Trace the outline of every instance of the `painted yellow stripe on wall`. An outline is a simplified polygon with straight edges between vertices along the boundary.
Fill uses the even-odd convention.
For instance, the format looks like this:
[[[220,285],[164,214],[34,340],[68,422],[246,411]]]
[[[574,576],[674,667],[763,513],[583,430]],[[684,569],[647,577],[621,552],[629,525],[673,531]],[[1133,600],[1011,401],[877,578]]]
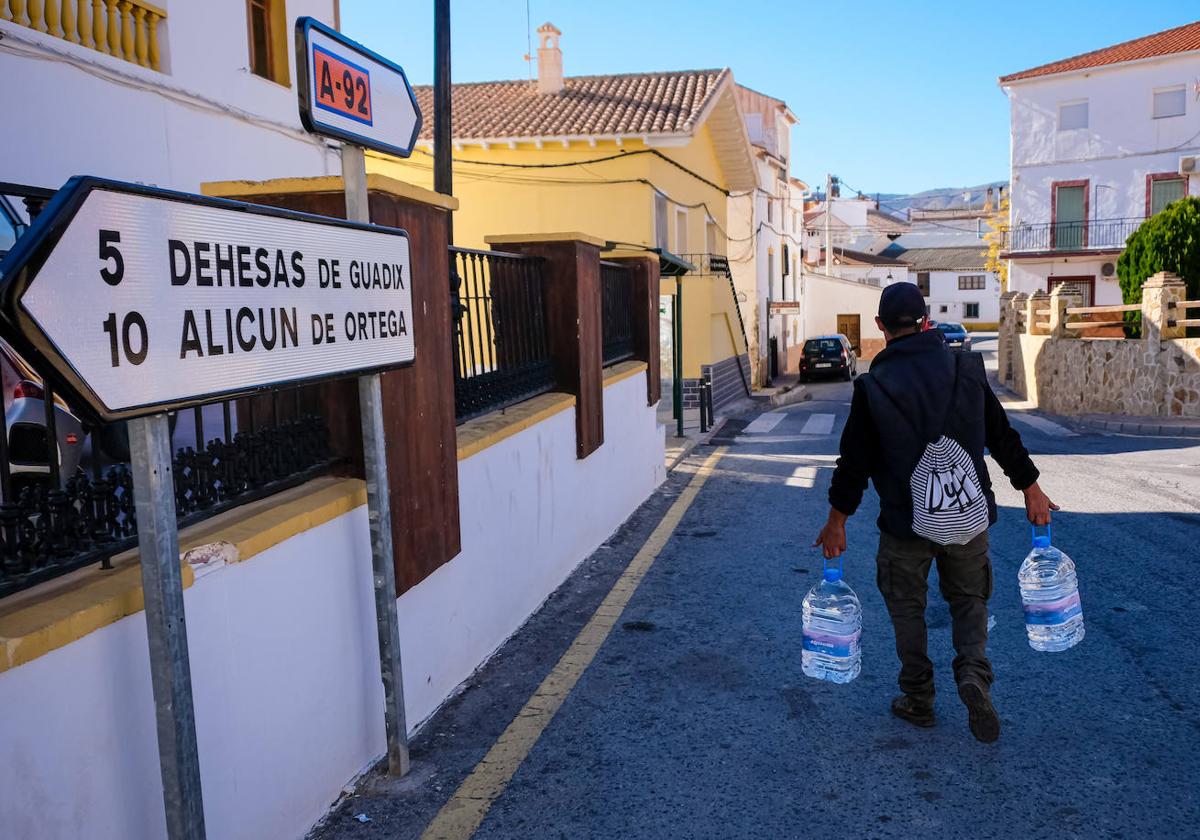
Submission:
[[[707,458],[614,585],[594,614],[530,699],[451,798],[442,808],[422,836],[424,840],[464,840],[472,836],[582,675],[617,622],[640,583],[670,538],[726,450],[721,446]]]

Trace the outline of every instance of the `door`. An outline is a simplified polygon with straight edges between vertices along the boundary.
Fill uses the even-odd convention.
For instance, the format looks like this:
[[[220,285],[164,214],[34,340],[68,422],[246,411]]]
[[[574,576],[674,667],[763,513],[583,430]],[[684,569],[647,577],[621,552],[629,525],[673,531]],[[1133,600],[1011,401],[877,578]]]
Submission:
[[[846,336],[850,343],[855,349],[855,356],[861,356],[860,343],[860,334],[861,316],[858,314],[839,314],[837,317],[837,332]]]
[[[1056,276],[1048,278],[1047,285],[1047,291],[1052,293],[1056,286],[1065,285],[1073,287],[1082,299],[1082,306],[1091,307],[1095,298],[1095,276]]]
[[[1086,203],[1087,189],[1086,185],[1056,185],[1055,192],[1054,224],[1052,230],[1052,249],[1078,250],[1087,246],[1086,227]]]

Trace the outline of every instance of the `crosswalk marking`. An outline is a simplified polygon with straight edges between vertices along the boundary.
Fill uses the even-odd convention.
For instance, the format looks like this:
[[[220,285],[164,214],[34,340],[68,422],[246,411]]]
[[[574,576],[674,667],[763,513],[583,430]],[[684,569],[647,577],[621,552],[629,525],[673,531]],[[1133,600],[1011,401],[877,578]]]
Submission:
[[[1042,417],[1028,413],[1016,411],[1009,413],[1010,420],[1027,425],[1044,434],[1054,437],[1070,437],[1077,436],[1077,433],[1059,424]]]
[[[744,428],[743,433],[752,434],[763,434],[768,433],[774,429],[786,416],[786,412],[778,411],[762,413],[753,421]]]
[[[835,418],[835,414],[825,413],[817,413],[812,414],[801,431],[804,435],[827,435],[832,432]]]

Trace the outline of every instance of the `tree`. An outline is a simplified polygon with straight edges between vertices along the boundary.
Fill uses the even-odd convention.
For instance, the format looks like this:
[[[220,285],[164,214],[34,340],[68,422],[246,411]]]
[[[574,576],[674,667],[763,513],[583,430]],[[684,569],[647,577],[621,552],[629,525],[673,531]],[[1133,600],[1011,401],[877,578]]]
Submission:
[[[1128,304],[1140,303],[1142,299],[1141,287],[1146,279],[1160,271],[1174,272],[1186,282],[1188,300],[1200,299],[1200,197],[1187,197],[1169,204],[1164,210],[1147,220],[1127,239],[1125,249],[1117,261],[1117,270],[1124,301]]]
[[[982,237],[987,244],[985,269],[996,273],[1000,281],[1000,289],[1002,294],[1008,290],[1008,261],[1000,257],[1010,224],[1008,196],[1002,197],[996,210],[987,220],[989,231]]]

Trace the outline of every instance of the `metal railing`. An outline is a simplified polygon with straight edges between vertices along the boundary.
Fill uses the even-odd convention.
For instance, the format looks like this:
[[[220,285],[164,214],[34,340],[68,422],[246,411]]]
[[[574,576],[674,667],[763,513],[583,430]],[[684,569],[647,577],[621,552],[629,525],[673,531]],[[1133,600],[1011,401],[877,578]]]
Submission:
[[[87,429],[49,388],[23,379],[4,416],[0,433],[0,597],[93,564],[109,569],[111,557],[138,545],[132,476],[128,461],[128,439],[123,422]],[[191,442],[176,449],[173,461],[177,516],[181,528],[235,507],[287,489],[329,471],[339,461],[331,455],[316,388],[306,387],[261,397],[197,407],[172,418],[172,424],[186,416],[191,424]],[[43,409],[44,423],[35,423],[37,409]],[[205,414],[211,427],[219,422],[219,431],[207,431]]]
[[[1146,219],[1140,218],[1090,220],[1085,222],[1019,223],[1003,233],[1001,248],[1009,252],[1078,251],[1114,249],[1124,248],[1128,237],[1134,233]]]
[[[603,365],[608,366],[632,357],[634,353],[633,334],[633,309],[634,301],[633,274],[630,268],[615,262],[601,261],[600,266],[602,309]]]
[[[73,43],[78,44],[155,71],[161,70],[161,52],[159,42],[159,28],[167,18],[166,10],[142,0],[0,0],[0,18]]]
[[[452,333],[456,421],[461,422],[553,390],[556,382],[548,345],[541,259],[523,255],[452,247],[450,253],[452,306],[454,321]]]
[[[0,376],[4,410],[0,416],[0,598],[89,565],[111,568],[111,557],[137,546],[137,530],[127,429],[123,422],[91,425],[47,383],[39,370],[0,340]],[[299,484],[334,468],[341,460],[332,455],[318,388],[308,386],[255,397],[210,404],[170,415],[173,437],[187,438],[173,456],[177,519],[182,527]],[[22,199],[31,219],[40,212],[54,191],[0,183],[0,195]]]

